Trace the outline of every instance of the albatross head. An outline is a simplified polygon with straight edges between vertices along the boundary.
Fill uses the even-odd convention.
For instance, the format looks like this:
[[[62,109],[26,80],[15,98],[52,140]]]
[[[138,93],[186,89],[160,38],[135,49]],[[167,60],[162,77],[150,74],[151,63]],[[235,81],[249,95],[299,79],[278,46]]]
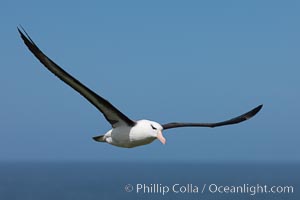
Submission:
[[[139,131],[144,134],[145,137],[150,138],[158,139],[162,144],[164,144],[166,143],[166,139],[164,138],[162,134],[163,128],[159,123],[153,121],[147,120],[139,120],[138,123]],[[140,135],[142,134],[138,134]]]
[[[158,123],[153,121],[148,121],[151,128],[150,130],[151,134],[152,135],[158,139],[162,144],[165,144],[166,142],[166,140],[162,134],[163,127]]]

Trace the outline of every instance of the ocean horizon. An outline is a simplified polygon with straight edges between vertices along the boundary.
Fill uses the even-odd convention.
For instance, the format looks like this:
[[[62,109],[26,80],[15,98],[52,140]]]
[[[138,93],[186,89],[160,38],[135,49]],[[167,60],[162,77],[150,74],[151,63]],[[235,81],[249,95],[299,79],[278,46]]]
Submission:
[[[60,161],[33,161],[29,162],[13,161],[7,162],[1,161],[0,166],[0,199],[11,200],[19,199],[26,200],[33,200],[37,199],[50,200],[78,200],[123,199],[286,199],[300,199],[298,191],[300,174],[299,176],[300,163],[258,162],[168,162],[91,162],[68,161],[66,162]]]

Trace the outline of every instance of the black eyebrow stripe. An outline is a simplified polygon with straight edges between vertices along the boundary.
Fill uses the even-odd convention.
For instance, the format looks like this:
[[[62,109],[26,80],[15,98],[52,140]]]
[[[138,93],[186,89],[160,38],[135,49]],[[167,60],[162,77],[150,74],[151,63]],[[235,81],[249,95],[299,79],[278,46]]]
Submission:
[[[151,124],[152,129],[157,130],[157,128],[156,128]]]

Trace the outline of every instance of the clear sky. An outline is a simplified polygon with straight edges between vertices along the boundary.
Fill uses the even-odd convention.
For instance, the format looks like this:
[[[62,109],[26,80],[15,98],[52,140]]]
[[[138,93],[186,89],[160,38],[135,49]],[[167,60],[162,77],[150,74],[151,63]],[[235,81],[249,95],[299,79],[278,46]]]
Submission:
[[[300,5],[299,1],[203,1],[79,1],[12,1],[2,1],[0,16],[1,32],[0,115],[0,160],[93,160],[97,161],[114,160],[142,161],[149,160],[235,161],[300,161],[300,133],[298,124],[300,120],[300,56]],[[102,115],[81,96],[58,79],[43,67],[24,45],[17,32],[17,27],[20,23],[32,38],[48,56],[86,85],[107,99],[129,117],[133,119],[149,119],[162,123],[177,121],[213,122],[230,118],[243,113],[262,103],[264,107],[256,117],[242,124],[213,129],[205,128],[185,128],[169,130],[164,132],[168,144],[164,145],[156,141],[150,145],[130,149],[118,148],[107,144],[94,142],[92,136],[103,134],[111,128]]]

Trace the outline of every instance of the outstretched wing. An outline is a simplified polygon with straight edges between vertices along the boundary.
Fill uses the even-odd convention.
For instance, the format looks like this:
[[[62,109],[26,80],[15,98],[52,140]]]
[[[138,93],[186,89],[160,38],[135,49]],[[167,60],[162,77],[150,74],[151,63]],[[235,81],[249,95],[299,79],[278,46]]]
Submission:
[[[184,123],[176,122],[165,124],[162,125],[162,126],[164,130],[173,128],[184,127],[210,127],[212,128],[220,126],[235,124],[242,122],[249,119],[255,115],[260,111],[263,106],[264,105],[260,105],[250,111],[239,116],[225,121],[214,123]]]
[[[99,110],[104,116],[107,120],[114,128],[118,126],[126,125],[130,126],[134,126],[135,122],[130,119],[122,113],[108,101],[97,94],[85,86],[65,71],[44,54],[37,46],[22,27],[23,33],[18,27],[18,30],[25,44],[28,48],[43,65],[50,71],[67,84],[74,89],[83,96]]]

